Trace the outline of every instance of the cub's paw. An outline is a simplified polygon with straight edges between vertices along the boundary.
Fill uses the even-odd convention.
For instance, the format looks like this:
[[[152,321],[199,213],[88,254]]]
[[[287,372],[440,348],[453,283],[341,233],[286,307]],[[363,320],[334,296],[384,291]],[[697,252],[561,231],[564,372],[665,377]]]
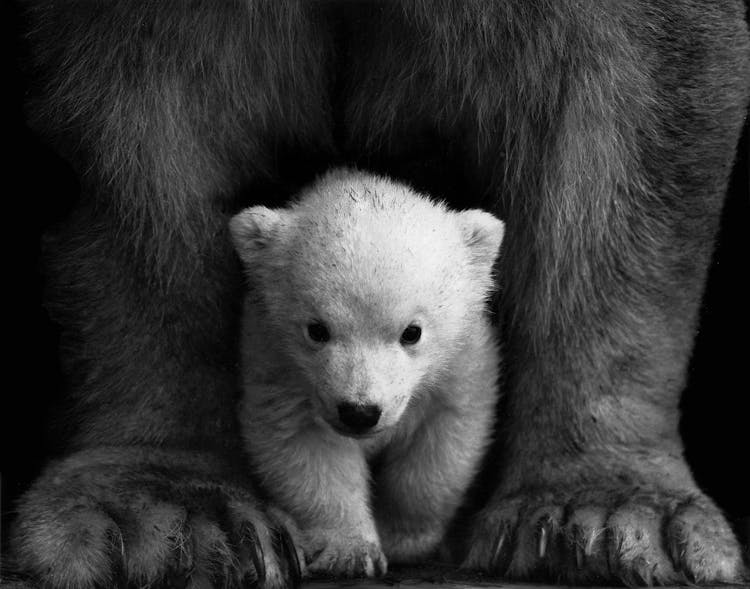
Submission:
[[[266,512],[247,488],[238,483],[228,483],[219,471],[215,457],[191,453],[127,449],[100,449],[78,453],[50,467],[19,502],[17,519],[12,533],[11,548],[14,567],[34,584],[50,588],[75,587],[175,586],[180,587],[217,586],[283,588],[299,585],[301,576],[298,554],[288,528]]]
[[[444,525],[428,526],[415,524],[415,525],[393,528],[389,526],[380,529],[381,546],[391,564],[402,564],[422,562],[436,556],[441,552],[448,550],[441,544],[444,534]]]
[[[308,573],[330,575],[349,578],[383,576],[387,571],[387,560],[378,542],[365,539],[358,536],[335,530],[310,530],[305,535],[310,539],[306,569]]]
[[[467,557],[462,566],[516,579],[560,581],[573,584],[598,583],[624,583],[628,585],[643,585],[685,583],[738,583],[746,576],[738,543],[721,512],[703,495],[678,496],[667,491],[646,491],[636,488],[630,490],[590,489],[573,493],[555,492],[505,497],[484,510],[477,519]]]

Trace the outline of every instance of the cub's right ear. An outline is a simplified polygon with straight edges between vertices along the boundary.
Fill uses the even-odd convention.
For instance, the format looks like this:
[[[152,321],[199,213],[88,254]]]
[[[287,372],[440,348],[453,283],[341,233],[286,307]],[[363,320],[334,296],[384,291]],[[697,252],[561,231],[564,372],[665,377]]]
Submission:
[[[477,209],[470,209],[458,213],[460,218],[465,242],[469,249],[474,260],[486,268],[491,268],[498,256],[500,248],[505,232],[505,225],[500,219],[485,211]]]
[[[229,228],[234,246],[243,262],[250,262],[254,260],[260,251],[266,249],[277,234],[282,221],[282,215],[276,210],[261,206],[256,206],[245,209],[231,219],[229,223]]]

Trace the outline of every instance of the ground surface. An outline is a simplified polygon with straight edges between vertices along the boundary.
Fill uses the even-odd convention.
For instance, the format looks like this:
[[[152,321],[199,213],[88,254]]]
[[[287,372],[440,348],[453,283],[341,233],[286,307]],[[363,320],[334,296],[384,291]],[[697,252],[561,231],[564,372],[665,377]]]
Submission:
[[[546,585],[530,583],[513,583],[472,571],[461,571],[451,567],[442,567],[438,565],[426,567],[397,567],[381,579],[366,579],[345,581],[330,579],[315,579],[303,583],[302,589],[338,589],[345,588],[368,589],[383,589],[389,587],[407,589],[474,589],[493,588],[514,589],[557,589],[571,585]],[[750,585],[720,585],[721,589],[750,589]],[[605,587],[587,586],[587,589],[605,589]],[[697,585],[691,588],[697,589]]]
[[[400,587],[407,589],[481,589],[487,587],[496,587],[506,589],[558,589],[572,587],[568,585],[551,585],[508,583],[497,581],[485,581],[481,583],[469,583],[457,581],[451,581],[440,583],[410,579],[395,583],[389,586]],[[344,587],[355,587],[359,589],[380,589],[390,585],[384,581],[369,581],[333,582],[322,582],[316,581],[303,584],[302,589],[340,589]],[[748,585],[722,585],[720,586],[701,586],[701,589],[747,589]],[[608,587],[588,586],[584,589],[611,589]],[[659,589],[684,589],[676,587],[662,587]]]

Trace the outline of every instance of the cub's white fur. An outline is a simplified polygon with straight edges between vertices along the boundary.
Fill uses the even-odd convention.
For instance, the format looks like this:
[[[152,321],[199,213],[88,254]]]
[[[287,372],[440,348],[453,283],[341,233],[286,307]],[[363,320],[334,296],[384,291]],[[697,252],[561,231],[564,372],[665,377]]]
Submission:
[[[495,334],[485,308],[492,285],[492,272],[504,231],[503,223],[488,213],[477,210],[455,212],[387,178],[350,170],[336,170],[319,179],[286,209],[248,208],[232,219],[230,227],[235,246],[245,266],[250,285],[245,305],[242,333],[243,398],[240,411],[241,427],[254,472],[270,496],[293,517],[302,532],[301,540],[311,572],[325,571],[343,575],[378,574],[386,571],[386,558],[393,562],[415,561],[433,555],[475,472],[489,442],[498,390],[499,353]],[[374,425],[348,417],[341,407],[353,408],[355,413],[368,406],[382,413]],[[367,460],[377,456],[377,469],[371,473]],[[416,326],[422,335],[416,342],[403,340],[414,339]]]

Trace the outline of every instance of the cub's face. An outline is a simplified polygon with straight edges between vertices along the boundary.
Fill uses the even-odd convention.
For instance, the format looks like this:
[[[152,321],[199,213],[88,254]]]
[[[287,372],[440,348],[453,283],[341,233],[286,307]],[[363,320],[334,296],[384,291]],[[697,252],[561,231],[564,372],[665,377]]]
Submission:
[[[314,407],[319,417],[339,433],[358,437],[375,435],[397,423],[412,398],[426,392],[431,383],[437,381],[449,366],[452,352],[458,344],[462,324],[467,323],[468,304],[454,298],[453,304],[445,305],[434,286],[417,280],[414,267],[405,266],[367,275],[352,266],[342,273],[314,272],[290,279],[287,294],[270,310],[276,324],[284,316],[289,329],[283,332],[284,346],[307,386]],[[329,263],[340,269],[345,262],[329,252]],[[372,257],[366,256],[359,264],[373,263]],[[291,264],[300,270],[305,259]]]
[[[311,401],[317,418],[341,434],[356,437],[373,436],[397,424],[411,400],[426,393],[445,376],[482,314],[485,299],[491,287],[491,267],[497,255],[503,231],[502,222],[481,211],[452,212],[390,181],[361,174],[350,177],[326,177],[310,192],[289,209],[248,208],[233,219],[229,228],[258,298],[263,325],[258,326],[289,361],[290,381],[301,382]]]

